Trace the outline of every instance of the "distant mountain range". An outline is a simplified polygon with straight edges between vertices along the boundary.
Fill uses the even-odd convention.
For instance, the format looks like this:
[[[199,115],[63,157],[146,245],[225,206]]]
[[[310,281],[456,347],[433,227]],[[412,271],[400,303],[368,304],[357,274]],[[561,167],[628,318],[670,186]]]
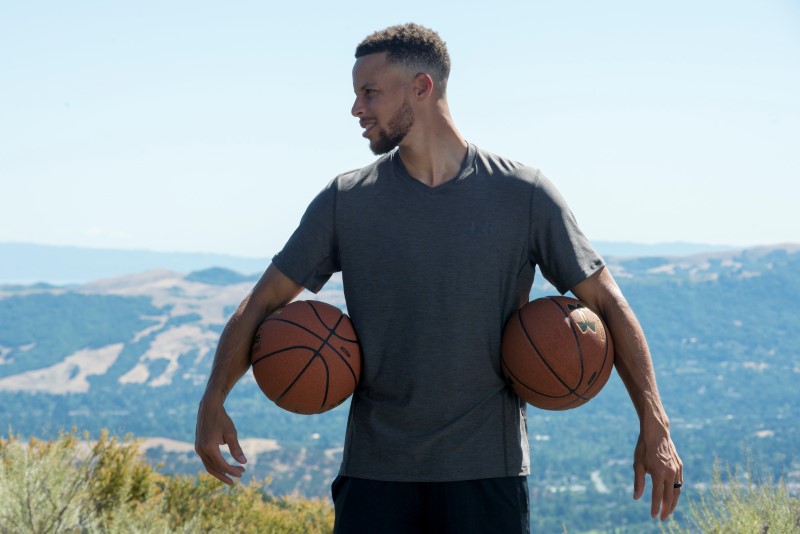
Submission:
[[[163,462],[168,471],[193,473],[202,468],[192,451],[196,407],[208,375],[216,344],[226,320],[257,279],[259,270],[247,266],[242,272],[218,267],[179,272],[175,269],[159,269],[65,285],[0,283],[0,427],[28,436],[50,437],[72,426],[96,433],[103,428],[144,438],[148,457]],[[740,250],[709,251],[687,256],[609,257],[609,265],[643,325],[652,352],[660,389],[685,466],[688,492],[702,490],[710,479],[714,458],[735,466],[750,462],[764,475],[783,476],[792,490],[800,491],[800,389],[800,314],[796,304],[800,289],[800,244]],[[528,411],[534,475],[530,480],[537,532],[562,531],[560,518],[569,518],[570,531],[601,529],[627,523],[632,532],[655,531],[648,518],[649,505],[630,501],[631,457],[638,427],[635,412],[616,373],[603,391],[586,406],[565,412]],[[324,495],[341,459],[347,404],[319,416],[299,416],[280,410],[266,400],[249,375],[236,386],[226,405],[249,451],[248,474],[272,479],[272,492]],[[301,295],[344,307],[341,278],[336,276],[316,295]],[[555,289],[537,278],[531,297],[553,294]],[[204,263],[222,257],[192,259]],[[112,260],[107,268],[121,268]]]
[[[82,283],[92,280],[119,276],[157,269],[164,269],[185,273],[215,267],[219,267],[247,274],[259,274],[264,271],[274,253],[265,252],[263,256],[248,258],[229,255],[205,253],[176,253],[142,250],[104,249],[5,242],[0,244],[0,283],[48,283],[59,284]],[[678,256],[735,249],[734,247],[680,242],[671,243],[649,244],[598,241],[594,244],[601,254],[611,257]]]
[[[33,283],[72,284],[160,269],[186,273],[213,267],[220,267],[246,274],[260,273],[265,270],[269,260],[267,256],[250,258],[208,253],[162,252],[143,250],[105,249],[64,246],[56,246],[25,243],[0,243],[0,283]]]

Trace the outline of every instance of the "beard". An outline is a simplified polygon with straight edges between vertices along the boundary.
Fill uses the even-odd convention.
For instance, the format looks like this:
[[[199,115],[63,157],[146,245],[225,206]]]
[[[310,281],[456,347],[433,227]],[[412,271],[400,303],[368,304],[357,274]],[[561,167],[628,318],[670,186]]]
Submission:
[[[381,128],[378,132],[378,138],[370,143],[370,149],[376,155],[380,155],[385,154],[397,147],[407,134],[414,122],[414,112],[407,99],[404,100],[398,112],[389,120],[386,130]]]

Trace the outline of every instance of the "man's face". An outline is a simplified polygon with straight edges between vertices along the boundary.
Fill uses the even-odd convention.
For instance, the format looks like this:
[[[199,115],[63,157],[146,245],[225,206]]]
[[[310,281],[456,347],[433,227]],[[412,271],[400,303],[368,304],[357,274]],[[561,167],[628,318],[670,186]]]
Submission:
[[[386,62],[386,53],[378,53],[358,58],[353,69],[353,82],[356,98],[351,113],[357,118],[364,131],[362,135],[370,141],[370,148],[375,155],[386,154],[401,143],[413,125],[414,121],[414,111],[409,102],[407,92],[410,88],[411,80],[407,71],[404,67]]]

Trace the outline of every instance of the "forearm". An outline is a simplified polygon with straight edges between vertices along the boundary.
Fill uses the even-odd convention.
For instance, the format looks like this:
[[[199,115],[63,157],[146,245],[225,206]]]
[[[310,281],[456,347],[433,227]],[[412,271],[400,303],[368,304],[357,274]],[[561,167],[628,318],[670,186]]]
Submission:
[[[259,314],[256,310],[247,310],[250,303],[249,295],[240,305],[228,321],[221,335],[216,351],[209,379],[203,396],[203,400],[212,398],[218,401],[224,401],[228,394],[241,377],[246,373],[250,366],[250,348],[253,337],[265,314],[263,312]]]
[[[665,428],[669,428],[669,421],[660,399],[649,349],[642,329],[634,313],[608,270],[604,268],[573,289],[576,296],[602,317],[607,326],[614,344],[615,356],[615,366],[628,392],[639,417],[641,428],[647,428],[654,424]]]
[[[615,352],[615,367],[627,390],[638,415],[641,427],[645,428],[653,424],[669,428],[669,421],[660,399],[651,357],[643,331],[632,310],[621,294],[611,302],[602,313],[614,342]]]
[[[285,276],[275,266],[270,265],[260,280],[231,316],[222,333],[215,355],[209,380],[202,399],[222,403],[234,386],[250,367],[250,353],[252,341],[259,326],[270,313],[288,303],[300,293],[302,287]]]

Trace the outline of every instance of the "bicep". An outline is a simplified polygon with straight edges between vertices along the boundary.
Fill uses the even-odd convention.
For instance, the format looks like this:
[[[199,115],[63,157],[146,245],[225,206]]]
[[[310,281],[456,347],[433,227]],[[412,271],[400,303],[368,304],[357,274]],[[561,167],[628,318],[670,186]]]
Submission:
[[[608,311],[611,306],[622,307],[626,307],[626,303],[621,291],[607,267],[603,266],[597,271],[572,288],[571,291],[577,298],[602,317],[607,320]]]
[[[244,302],[242,312],[260,314],[262,318],[277,309],[289,303],[301,293],[304,287],[287,276],[271,263]]]
[[[618,355],[630,354],[628,355],[648,354],[643,331],[634,313],[608,269],[604,267],[599,271],[575,286],[572,290],[576,297],[601,317],[605,323],[614,341],[615,351]],[[617,358],[618,363],[626,358]]]

